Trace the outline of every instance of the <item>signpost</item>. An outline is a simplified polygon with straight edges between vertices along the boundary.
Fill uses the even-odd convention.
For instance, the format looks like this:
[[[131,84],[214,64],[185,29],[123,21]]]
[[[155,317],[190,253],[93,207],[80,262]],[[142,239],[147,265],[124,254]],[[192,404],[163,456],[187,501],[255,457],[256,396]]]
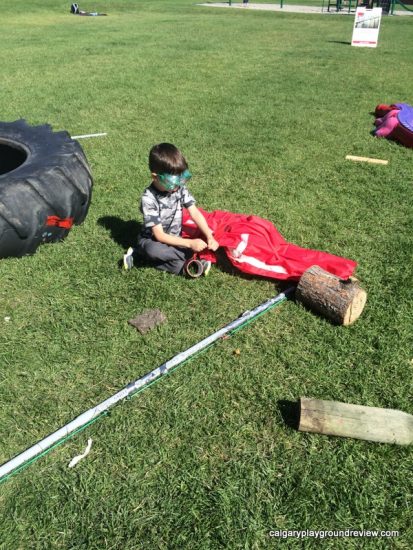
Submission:
[[[354,25],[351,45],[361,47],[377,47],[382,12],[382,8],[366,9],[364,6],[356,9]]]

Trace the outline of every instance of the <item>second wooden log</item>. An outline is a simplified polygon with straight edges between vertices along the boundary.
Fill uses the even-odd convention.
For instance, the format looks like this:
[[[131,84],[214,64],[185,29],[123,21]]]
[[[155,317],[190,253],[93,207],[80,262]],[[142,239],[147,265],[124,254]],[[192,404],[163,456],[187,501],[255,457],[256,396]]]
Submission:
[[[319,400],[302,397],[300,401],[300,416],[299,431],[313,432],[328,435],[347,437],[385,443],[405,445],[413,443],[413,416],[402,411],[397,410],[363,406],[332,401]]]

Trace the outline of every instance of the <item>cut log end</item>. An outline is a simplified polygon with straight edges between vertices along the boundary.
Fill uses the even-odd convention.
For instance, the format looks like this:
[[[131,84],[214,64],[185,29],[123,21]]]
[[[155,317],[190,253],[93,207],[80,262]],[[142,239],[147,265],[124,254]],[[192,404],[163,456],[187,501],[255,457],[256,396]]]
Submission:
[[[296,292],[296,299],[311,310],[325,317],[335,324],[345,325],[349,325],[353,323],[358,319],[362,312],[366,303],[367,298],[367,294],[365,290],[361,288],[357,279],[351,278],[344,280],[324,270],[318,266],[312,266],[301,276]]]
[[[348,306],[347,310],[345,313],[342,324],[345,326],[349,325],[355,322],[360,316],[365,306],[367,298],[367,293],[363,289],[360,288],[359,287],[354,297]]]

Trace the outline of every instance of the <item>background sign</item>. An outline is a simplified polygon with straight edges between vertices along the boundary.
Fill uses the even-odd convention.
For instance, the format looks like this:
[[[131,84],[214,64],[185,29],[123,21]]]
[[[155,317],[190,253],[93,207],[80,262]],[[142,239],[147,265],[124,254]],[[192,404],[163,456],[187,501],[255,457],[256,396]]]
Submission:
[[[356,9],[355,19],[352,38],[352,46],[367,47],[376,47],[377,45],[382,12],[382,8],[367,9],[363,7]]]

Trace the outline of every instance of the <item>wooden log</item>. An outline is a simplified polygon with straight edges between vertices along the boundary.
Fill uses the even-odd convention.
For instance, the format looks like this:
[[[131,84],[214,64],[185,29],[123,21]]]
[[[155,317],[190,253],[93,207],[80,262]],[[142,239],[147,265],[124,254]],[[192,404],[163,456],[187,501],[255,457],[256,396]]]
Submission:
[[[356,321],[363,311],[367,297],[366,291],[361,288],[357,279],[352,278],[344,280],[324,270],[318,266],[313,266],[303,273],[298,284],[295,295],[297,300],[313,311],[325,317],[335,324],[345,325],[349,325]]]
[[[301,397],[300,402],[300,414],[299,431],[313,432],[328,435],[347,437],[378,442],[406,445],[413,443],[413,416],[402,411],[391,409],[386,409],[349,404],[337,402],[312,399]]]

